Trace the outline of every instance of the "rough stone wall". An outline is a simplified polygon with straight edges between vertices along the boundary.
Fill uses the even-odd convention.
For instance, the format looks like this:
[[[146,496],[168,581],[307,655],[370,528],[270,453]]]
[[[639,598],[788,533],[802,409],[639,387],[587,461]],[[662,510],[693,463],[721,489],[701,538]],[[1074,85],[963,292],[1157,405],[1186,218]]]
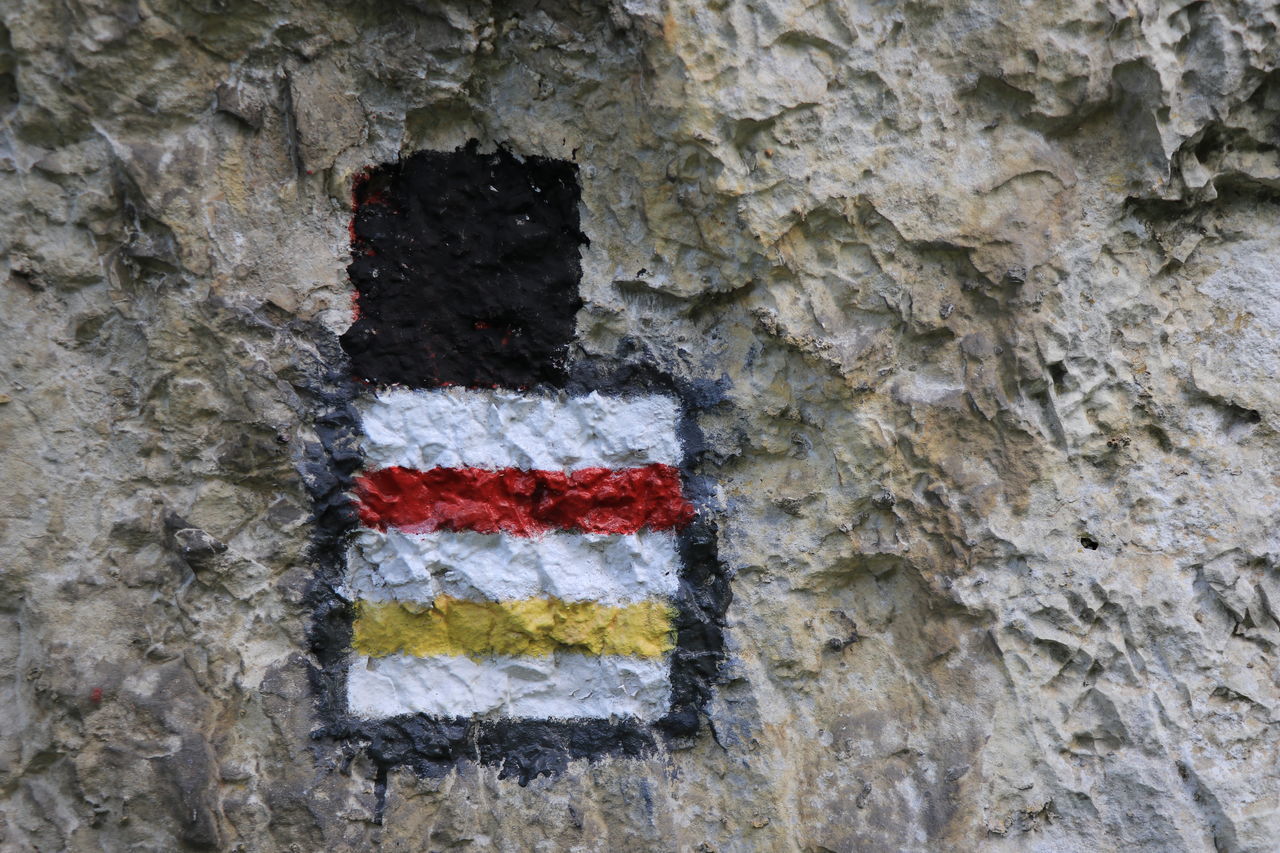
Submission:
[[[1280,527],[1280,385],[1280,11],[1268,2],[796,2],[761,0],[467,3],[252,0],[10,0],[0,5],[0,480],[0,847],[6,850],[873,850],[1274,850],[1280,831]],[[421,149],[450,150],[470,139],[581,165],[584,284],[577,329],[585,352],[654,361],[685,379],[720,382],[726,399],[700,416],[721,490],[720,553],[734,574],[726,668],[700,737],[642,760],[602,759],[527,784],[466,762],[442,779],[392,773],[379,824],[372,766],[315,742],[305,633],[310,503],[300,473],[322,368],[351,319],[346,275],[351,182],[361,168]]]

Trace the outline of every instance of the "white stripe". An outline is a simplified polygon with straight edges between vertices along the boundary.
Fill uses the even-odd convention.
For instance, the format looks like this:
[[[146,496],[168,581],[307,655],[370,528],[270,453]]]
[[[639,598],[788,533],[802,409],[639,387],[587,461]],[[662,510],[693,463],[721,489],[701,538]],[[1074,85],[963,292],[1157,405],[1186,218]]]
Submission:
[[[463,656],[417,658],[405,655],[354,659],[348,673],[348,712],[364,718],[382,718],[414,713],[444,716],[497,715],[544,719],[604,718],[623,715],[652,720],[666,713],[669,700],[668,658],[645,659],[564,653],[545,657],[520,656],[473,659]]]
[[[393,466],[422,470],[438,467],[514,467],[529,470],[569,470],[585,467],[627,467],[658,463],[679,465],[682,451],[677,434],[678,401],[665,395],[603,396],[597,393],[576,397],[451,388],[442,390],[420,391],[399,389],[383,392],[361,406],[367,463],[371,469]]]
[[[364,529],[356,534],[348,554],[348,589],[352,599],[430,601],[442,594],[472,600],[512,600],[551,596],[566,601],[597,601],[609,605],[631,603],[657,595],[675,595],[681,566],[674,533],[646,531],[628,535],[552,534],[534,538],[461,532],[414,534],[393,530],[382,532]]]

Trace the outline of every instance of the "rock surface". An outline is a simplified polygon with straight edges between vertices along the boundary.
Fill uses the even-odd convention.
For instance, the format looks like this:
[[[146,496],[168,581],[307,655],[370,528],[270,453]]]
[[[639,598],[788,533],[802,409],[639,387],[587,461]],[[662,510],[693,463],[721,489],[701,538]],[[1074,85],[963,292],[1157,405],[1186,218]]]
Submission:
[[[0,846],[7,850],[797,850],[1272,851],[1280,834],[1280,476],[1280,71],[1280,10],[1267,2],[856,3],[759,0],[565,2],[289,2],[285,0],[12,0],[0,9],[0,437],[0,704]],[[720,553],[734,574],[726,665],[700,737],[645,758],[582,762],[527,784],[465,761],[443,779],[393,772],[380,793],[369,760],[316,743],[305,639],[310,505],[299,467],[314,434],[315,388],[351,319],[346,271],[352,180],[362,168],[423,149],[450,150],[471,140],[581,165],[584,283],[577,329],[584,352],[660,363],[683,379],[719,386],[724,400],[699,416],[720,491]]]

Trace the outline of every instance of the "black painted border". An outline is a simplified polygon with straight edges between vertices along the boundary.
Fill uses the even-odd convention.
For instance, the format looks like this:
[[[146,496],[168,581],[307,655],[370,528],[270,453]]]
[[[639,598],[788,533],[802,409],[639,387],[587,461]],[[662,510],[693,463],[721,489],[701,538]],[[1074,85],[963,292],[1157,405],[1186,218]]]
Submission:
[[[349,495],[361,463],[359,418],[354,402],[364,388],[351,380],[336,338],[323,348],[334,366],[316,396],[326,408],[314,418],[318,443],[307,446],[303,474],[314,504],[314,534],[310,553],[316,571],[305,598],[312,616],[307,635],[314,661],[308,673],[321,725],[312,734],[319,743],[335,744],[349,756],[364,749],[378,768],[382,785],[390,767],[407,767],[422,776],[442,776],[462,760],[501,767],[500,778],[515,776],[523,786],[537,776],[561,773],[571,760],[652,755],[660,743],[671,747],[698,735],[724,655],[724,619],[731,595],[728,572],[718,558],[713,483],[697,472],[705,445],[695,420],[696,412],[719,401],[722,392],[715,383],[680,383],[650,366],[624,363],[614,368],[599,360],[571,362],[565,390],[572,395],[599,392],[619,395],[656,392],[674,395],[681,403],[680,435],[684,449],[682,478],[686,494],[699,510],[696,519],[677,535],[682,564],[680,591],[677,597],[677,643],[672,655],[671,702],[667,715],[649,724],[633,718],[568,720],[443,718],[417,714],[374,721],[346,714],[346,678],[352,626],[352,604],[338,592],[346,573],[346,547],[358,523]]]

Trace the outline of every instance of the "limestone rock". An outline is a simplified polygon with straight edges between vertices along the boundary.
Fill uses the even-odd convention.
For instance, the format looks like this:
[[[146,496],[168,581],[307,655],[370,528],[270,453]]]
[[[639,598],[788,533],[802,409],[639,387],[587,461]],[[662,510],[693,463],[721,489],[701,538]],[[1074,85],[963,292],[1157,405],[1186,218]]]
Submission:
[[[1280,534],[1280,397],[1272,384],[1280,369],[1280,9],[1268,2],[853,3],[786,0],[338,3],[285,0],[14,0],[0,9],[0,438],[0,704],[0,846],[7,850],[798,850],[1274,851],[1280,832]],[[476,138],[482,148],[571,160],[581,167],[584,276],[577,332],[583,354],[650,362],[720,397],[697,415],[718,497],[719,553],[733,575],[726,658],[698,735],[637,758],[579,760],[528,782],[465,758],[443,778],[377,770],[367,755],[317,739],[308,609],[314,449],[333,439],[317,416],[352,303],[347,276],[351,187],[363,168],[423,149],[451,150]]]

